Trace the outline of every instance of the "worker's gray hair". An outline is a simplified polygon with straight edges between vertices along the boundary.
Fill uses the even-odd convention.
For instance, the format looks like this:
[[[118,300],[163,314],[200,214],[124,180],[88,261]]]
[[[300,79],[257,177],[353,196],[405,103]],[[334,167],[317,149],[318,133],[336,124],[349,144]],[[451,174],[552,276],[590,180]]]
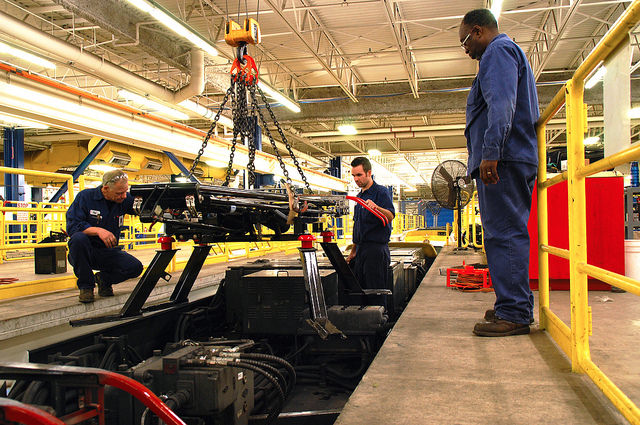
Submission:
[[[108,186],[110,187],[118,181],[123,179],[128,181],[128,176],[124,171],[120,169],[115,169],[117,170],[113,170],[105,172],[103,176],[102,181],[103,186]]]

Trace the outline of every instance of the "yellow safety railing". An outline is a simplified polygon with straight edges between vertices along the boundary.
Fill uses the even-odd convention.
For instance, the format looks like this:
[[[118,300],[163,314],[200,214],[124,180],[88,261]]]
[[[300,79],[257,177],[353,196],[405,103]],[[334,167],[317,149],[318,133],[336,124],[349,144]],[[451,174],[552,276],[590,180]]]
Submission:
[[[588,264],[587,257],[585,182],[586,177],[640,158],[640,143],[586,166],[583,141],[586,130],[586,109],[583,102],[584,81],[600,63],[619,47],[628,42],[628,34],[640,20],[640,0],[635,0],[628,8],[575,72],[573,76],[560,90],[544,111],[537,124],[539,156],[538,185],[539,291],[540,327],[549,333],[571,360],[572,370],[589,376],[593,381],[632,424],[640,425],[640,410],[590,359],[589,338],[591,326],[590,308],[588,304],[588,275],[640,296],[640,282],[630,278]],[[569,250],[548,246],[547,188],[563,181],[568,181],[569,223]],[[570,264],[570,283],[571,325],[567,326],[549,307],[549,254],[568,259]],[[546,167],[546,125],[564,104],[566,108],[567,124],[567,171],[547,180]]]

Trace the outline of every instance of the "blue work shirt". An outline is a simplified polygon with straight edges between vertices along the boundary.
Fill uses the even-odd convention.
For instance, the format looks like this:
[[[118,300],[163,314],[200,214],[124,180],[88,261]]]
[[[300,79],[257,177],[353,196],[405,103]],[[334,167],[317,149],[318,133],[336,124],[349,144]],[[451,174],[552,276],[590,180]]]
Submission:
[[[385,244],[389,242],[392,227],[390,221],[387,226],[383,226],[381,220],[363,207],[358,204],[355,206],[354,217],[353,241],[356,245],[364,243],[372,243]],[[370,188],[359,193],[358,197],[364,200],[371,200],[378,206],[388,210],[395,216],[395,210],[388,190],[374,181]]]
[[[67,232],[70,236],[77,232],[81,232],[90,227],[101,227],[113,233],[117,240],[119,239],[121,227],[123,226],[124,215],[129,214],[134,214],[133,207],[133,198],[130,193],[127,193],[126,199],[121,203],[106,200],[101,191],[102,185],[96,188],[86,189],[78,193],[66,214],[67,228]],[[91,237],[94,243],[98,242],[103,245],[98,237]]]
[[[482,160],[515,161],[537,165],[538,160],[537,149],[537,139],[535,125],[539,117],[539,108],[535,80],[530,66],[522,49],[505,34],[500,34],[492,40],[481,57],[478,74],[474,80],[467,101],[465,134],[469,154],[468,165],[468,172],[471,176],[479,167]]]

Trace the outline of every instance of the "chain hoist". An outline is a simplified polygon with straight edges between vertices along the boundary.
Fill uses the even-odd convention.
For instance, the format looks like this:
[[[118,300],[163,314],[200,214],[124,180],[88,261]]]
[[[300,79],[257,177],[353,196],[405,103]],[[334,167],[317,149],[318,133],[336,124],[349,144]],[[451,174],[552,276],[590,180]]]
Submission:
[[[247,174],[249,187],[255,187],[255,157],[256,153],[255,126],[261,124],[268,137],[269,141],[281,168],[287,184],[291,187],[292,181],[283,159],[258,103],[257,91],[268,112],[307,190],[311,193],[311,188],[295,154],[282,129],[278,122],[266,96],[258,85],[258,70],[254,59],[247,54],[247,44],[256,44],[260,42],[260,31],[258,23],[252,19],[246,19],[243,27],[230,20],[225,27],[226,32],[225,39],[229,45],[236,47],[236,57],[230,70],[231,78],[231,86],[227,91],[195,160],[190,170],[190,178],[205,149],[226,102],[231,98],[232,108],[232,115],[234,126],[229,159],[225,175],[224,187],[229,185],[233,171],[233,164],[238,138],[247,146],[248,154]]]

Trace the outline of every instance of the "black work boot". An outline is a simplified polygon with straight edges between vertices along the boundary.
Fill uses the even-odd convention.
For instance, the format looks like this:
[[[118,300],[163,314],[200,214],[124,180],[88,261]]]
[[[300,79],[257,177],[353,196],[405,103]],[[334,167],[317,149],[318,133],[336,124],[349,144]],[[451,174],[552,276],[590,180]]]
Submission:
[[[95,273],[95,280],[98,287],[98,295],[101,297],[110,297],[114,296],[114,293],[111,285],[104,282],[100,272]]]
[[[90,289],[80,289],[79,300],[79,302],[84,303],[90,303],[94,302],[94,292],[92,288]]]

